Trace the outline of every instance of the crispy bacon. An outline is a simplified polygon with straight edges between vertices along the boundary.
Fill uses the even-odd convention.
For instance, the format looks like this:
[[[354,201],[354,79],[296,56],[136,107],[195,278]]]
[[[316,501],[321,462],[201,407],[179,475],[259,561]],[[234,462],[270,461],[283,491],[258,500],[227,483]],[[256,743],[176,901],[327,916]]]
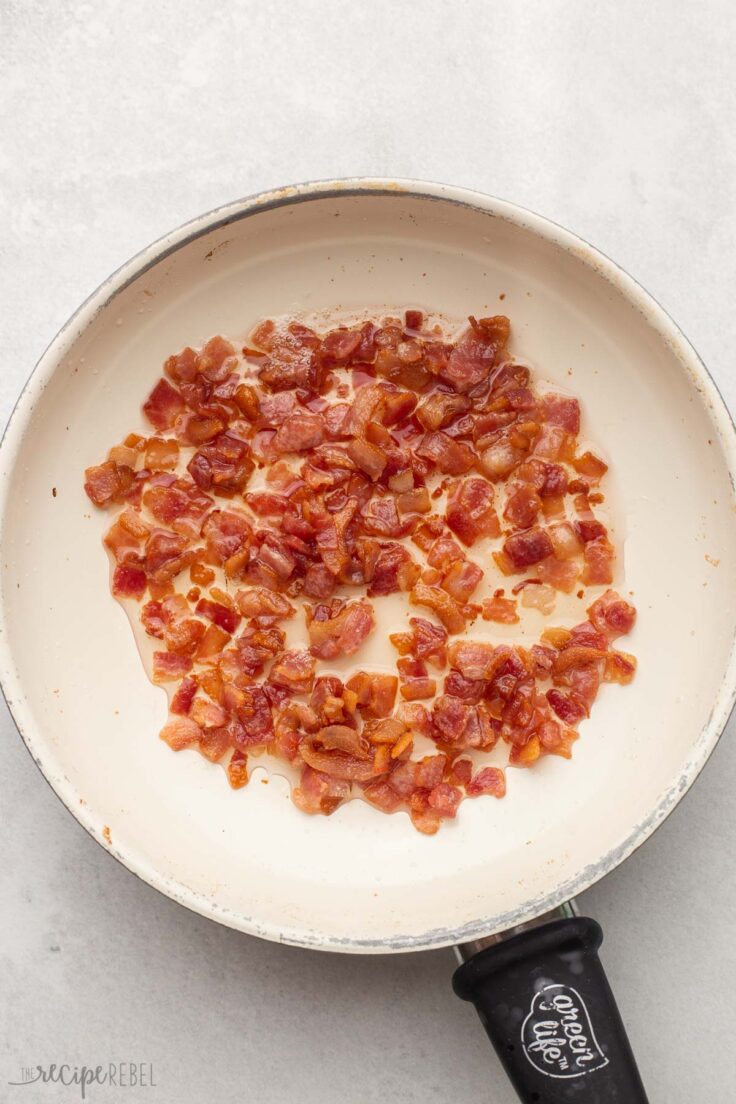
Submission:
[[[472,477],[461,481],[453,487],[448,498],[446,517],[448,526],[466,546],[470,546],[483,537],[498,537],[500,530],[498,519],[493,505],[494,497],[493,487],[484,479]]]
[[[417,830],[430,835],[455,814],[463,797],[505,794],[504,770],[462,757],[463,750],[489,751],[502,737],[511,765],[529,767],[546,754],[570,757],[578,726],[589,715],[602,682],[626,684],[635,676],[636,660],[610,644],[635,626],[635,608],[610,589],[588,606],[588,619],[570,628],[547,628],[537,644],[514,645],[457,638],[477,616],[500,625],[517,623],[529,606],[548,616],[558,592],[611,584],[615,552],[605,525],[593,512],[608,465],[593,451],[580,449],[580,403],[572,396],[537,391],[529,368],[508,356],[508,318],[474,319],[455,344],[426,328],[423,312],[409,309],[404,315],[319,333],[299,322],[264,321],[254,330],[242,355],[221,335],[171,357],[143,408],[157,435],[130,434],[86,473],[85,490],[95,506],[119,506],[103,540],[112,562],[111,590],[118,600],[139,601],[141,626],[156,643],[151,665],[154,682],[171,685],[170,717],[160,735],[173,748],[194,747],[211,762],[223,762],[233,789],[247,785],[249,749],[264,748],[301,772],[292,799],[306,812],[327,814],[357,793],[382,812],[406,811]],[[355,655],[376,624],[371,599],[402,592],[439,620],[411,617],[405,630],[391,633],[398,673],[359,670],[343,681],[333,674],[316,677],[317,664]],[[304,605],[309,648],[279,626]],[[484,573],[495,569],[519,580],[507,596]],[[470,561],[464,549],[503,537]],[[417,758],[419,740],[433,742],[438,752]],[[257,464],[266,484],[248,489]],[[226,590],[223,575],[242,589]]]
[[[333,614],[326,606],[306,607],[311,654],[322,659],[334,659],[341,655],[349,656],[356,653],[376,625],[371,604],[364,600],[347,603]]]
[[[156,385],[143,406],[144,413],[157,430],[162,431],[172,428],[178,416],[184,413],[186,407],[183,395],[164,378],[161,378]]]
[[[112,503],[122,502],[133,484],[134,472],[128,465],[119,464],[111,460],[97,466],[86,468],[84,488],[88,496],[97,507],[105,507]]]

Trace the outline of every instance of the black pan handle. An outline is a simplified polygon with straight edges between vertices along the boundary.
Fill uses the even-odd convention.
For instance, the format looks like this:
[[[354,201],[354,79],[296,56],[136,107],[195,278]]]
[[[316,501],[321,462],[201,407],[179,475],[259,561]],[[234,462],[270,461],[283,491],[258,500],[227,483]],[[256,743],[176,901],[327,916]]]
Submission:
[[[563,919],[528,926],[476,952],[476,944],[457,949],[460,957],[466,959],[452,977],[456,995],[474,1003],[483,1024],[523,1104],[647,1104],[647,1099],[620,1015],[597,952],[603,938],[600,926],[592,919],[571,915]]]

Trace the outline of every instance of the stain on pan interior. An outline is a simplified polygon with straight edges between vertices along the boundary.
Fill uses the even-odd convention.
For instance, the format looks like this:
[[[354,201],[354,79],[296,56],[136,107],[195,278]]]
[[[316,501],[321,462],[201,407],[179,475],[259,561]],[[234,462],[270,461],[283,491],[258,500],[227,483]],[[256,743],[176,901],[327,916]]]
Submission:
[[[572,254],[605,279],[647,322],[672,351],[713,415],[733,489],[736,466],[736,431],[723,399],[698,354],[659,303],[608,257],[555,222],[503,200],[448,185],[408,180],[350,178],[294,185],[251,196],[223,206],[189,222],[150,245],[119,268],[88,297],[49,344],[21,392],[5,428],[0,446],[5,462],[2,475],[7,482],[15,459],[11,444],[21,412],[27,422],[46,383],[39,371],[52,354],[57,367],[76,340],[121,292],[162,261],[195,240],[254,215],[288,205],[345,196],[396,196],[463,207],[521,228]],[[73,789],[68,777],[53,774],[35,753],[32,732],[26,732],[20,715],[24,704],[22,694],[12,698],[8,688],[19,685],[7,647],[0,668],[0,686],[18,731],[37,766],[59,798],[89,834],[130,871],[190,910],[254,935],[310,948],[362,952],[413,951],[446,946],[510,928],[552,909],[593,884],[616,867],[651,835],[692,785],[715,746],[736,701],[735,651],[732,647],[724,678],[708,719],[676,781],[667,788],[647,817],[636,824],[623,841],[550,892],[527,901],[522,908],[472,921],[459,928],[437,928],[414,935],[398,933],[378,940],[326,936],[317,930],[265,927],[253,918],[221,908],[212,898],[159,875],[113,844],[109,828]]]

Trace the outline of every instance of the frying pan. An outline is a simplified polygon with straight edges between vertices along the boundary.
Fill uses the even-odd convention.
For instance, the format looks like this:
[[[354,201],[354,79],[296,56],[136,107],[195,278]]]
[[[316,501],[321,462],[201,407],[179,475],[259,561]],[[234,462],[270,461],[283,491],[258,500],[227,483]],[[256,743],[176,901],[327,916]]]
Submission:
[[[455,991],[473,1002],[524,1101],[644,1101],[643,1089],[597,955],[600,931],[593,920],[573,916],[572,898],[615,867],[653,832],[692,784],[716,743],[733,704],[736,544],[733,483],[736,455],[733,425],[707,371],[674,323],[640,286],[595,249],[549,221],[505,202],[454,187],[407,181],[355,179],[289,187],[230,204],[176,230],[129,261],[85,302],[48,347],[17,403],[0,449],[1,601],[0,676],[17,727],[44,776],[80,823],[131,871],[188,908],[252,935],[313,948],[354,953],[388,953],[457,945],[465,961],[455,976]],[[327,818],[308,818],[289,802],[287,782],[277,776],[232,793],[218,768],[194,753],[174,754],[155,736],[166,715],[165,695],[147,681],[124,613],[109,595],[108,566],[99,542],[107,519],[91,509],[82,491],[81,471],[131,430],[144,429],[139,406],[170,352],[219,332],[241,337],[260,316],[323,310],[389,313],[409,305],[444,311],[453,318],[498,312],[500,295],[513,327],[513,351],[549,380],[582,396],[586,429],[613,461],[608,490],[620,554],[616,585],[633,594],[640,618],[627,646],[639,659],[637,679],[626,689],[605,686],[569,762],[548,756],[530,771],[509,769],[507,798],[464,803],[455,822],[430,839],[415,832],[405,815],[383,816],[356,800]]]

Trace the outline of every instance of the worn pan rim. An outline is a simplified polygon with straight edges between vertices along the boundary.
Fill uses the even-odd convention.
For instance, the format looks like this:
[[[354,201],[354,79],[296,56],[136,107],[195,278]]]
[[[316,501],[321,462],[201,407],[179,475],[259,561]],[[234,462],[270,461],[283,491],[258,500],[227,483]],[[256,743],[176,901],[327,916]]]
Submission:
[[[5,521],[6,507],[16,456],[37,400],[73,343],[118,294],[167,256],[212,231],[264,211],[303,202],[348,196],[400,195],[467,206],[508,221],[573,254],[604,277],[638,308],[688,371],[700,401],[708,406],[718,432],[732,486],[736,485],[736,429],[727,406],[701,358],[672,318],[649,292],[609,257],[558,223],[509,201],[457,186],[410,179],[353,177],[302,183],[247,196],[197,216],[142,249],[105,279],[70,316],[43,352],[16,401],[0,442],[0,534]],[[29,753],[54,792],[79,823],[101,846],[137,877],[190,910],[226,926],[270,940],[313,949],[365,953],[384,953],[439,948],[510,928],[549,911],[598,882],[643,844],[670,814],[700,774],[718,742],[736,702],[736,651],[733,647],[711,714],[693,744],[679,775],[644,820],[635,825],[626,838],[572,878],[507,914],[479,918],[458,929],[434,929],[417,934],[358,940],[330,937],[302,926],[283,927],[220,909],[215,901],[161,875],[159,871],[130,848],[111,846],[104,837],[102,820],[95,810],[79,803],[79,795],[62,773],[56,774],[34,747],[35,726],[15,670],[7,633],[0,631],[0,687],[15,725]],[[5,623],[4,595],[0,590],[0,626]]]

